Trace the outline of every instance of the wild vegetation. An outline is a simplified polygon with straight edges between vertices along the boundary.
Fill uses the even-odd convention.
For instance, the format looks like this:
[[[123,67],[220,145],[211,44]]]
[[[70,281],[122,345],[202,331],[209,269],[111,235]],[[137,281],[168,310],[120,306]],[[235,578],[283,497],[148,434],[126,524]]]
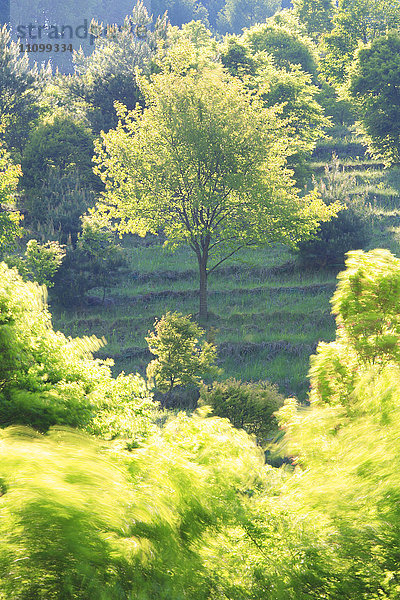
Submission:
[[[158,0],[152,3],[153,16],[138,2],[120,27],[107,26],[125,3],[106,7],[90,0],[92,48],[85,45],[69,59],[53,57],[39,67],[13,42],[7,24],[0,31],[0,540],[0,600],[222,600],[396,600],[399,596],[399,450],[400,320],[399,198],[400,6],[388,0],[296,0],[286,9],[273,0],[220,1]],[[37,2],[49,22],[63,15],[61,3]],[[133,23],[148,33],[139,37]]]

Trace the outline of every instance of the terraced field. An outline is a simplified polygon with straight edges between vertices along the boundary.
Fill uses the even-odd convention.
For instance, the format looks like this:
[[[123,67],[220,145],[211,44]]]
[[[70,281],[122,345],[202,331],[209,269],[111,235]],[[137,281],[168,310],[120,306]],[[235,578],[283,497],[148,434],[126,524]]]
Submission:
[[[329,270],[305,270],[298,267],[294,258],[285,247],[275,247],[246,251],[211,276],[209,282],[209,309],[211,314],[208,335],[219,347],[219,363],[224,370],[222,377],[234,376],[243,380],[268,379],[277,384],[285,395],[294,394],[304,401],[308,389],[307,375],[309,359],[319,340],[330,341],[334,336],[334,320],[330,313],[330,298],[335,288],[336,272]],[[144,338],[156,319],[169,310],[195,315],[198,310],[197,287],[197,265],[192,254],[183,248],[172,254],[163,249],[161,243],[155,237],[144,240],[132,238],[127,245],[130,263],[130,272],[121,285],[112,289],[102,305],[100,292],[92,296],[88,306],[66,312],[52,306],[55,327],[70,335],[104,335],[108,343],[98,354],[102,357],[111,356],[115,361],[115,371],[143,372],[151,357]],[[382,165],[367,158],[362,145],[349,134],[347,138],[332,138],[324,141],[316,150],[313,169],[317,179],[333,152],[337,153],[346,170],[350,170],[355,178],[354,193],[363,193],[368,202],[374,233],[369,248],[384,247],[399,254],[400,228],[400,167],[385,172]]]

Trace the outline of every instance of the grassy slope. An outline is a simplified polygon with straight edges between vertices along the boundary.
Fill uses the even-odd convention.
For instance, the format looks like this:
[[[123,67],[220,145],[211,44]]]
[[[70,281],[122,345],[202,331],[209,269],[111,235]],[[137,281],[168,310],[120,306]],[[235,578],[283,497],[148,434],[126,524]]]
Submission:
[[[330,313],[329,301],[335,286],[335,274],[328,271],[305,271],[297,268],[293,258],[285,247],[277,247],[246,251],[209,277],[210,336],[219,346],[220,363],[224,370],[223,378],[234,376],[243,380],[268,379],[278,384],[283,393],[296,395],[302,399],[306,398],[309,357],[319,340],[330,341],[334,335],[334,321]],[[198,309],[196,264],[193,255],[187,249],[181,249],[173,254],[167,252],[154,239],[151,245],[138,244],[129,250],[131,271],[128,277],[108,294],[105,305],[96,305],[61,313],[53,306],[54,326],[69,335],[97,335],[106,337],[108,344],[98,355],[114,357],[116,371],[143,372],[150,358],[144,338],[156,318],[168,311],[178,310],[184,313],[196,314]],[[355,140],[327,139],[316,151],[314,168],[317,178],[333,151],[337,152],[343,164],[353,172],[357,183],[356,191],[365,193],[370,201],[375,223],[374,234],[370,247],[386,247],[398,254],[400,230],[400,168],[382,171],[382,165],[363,157],[363,149]]]

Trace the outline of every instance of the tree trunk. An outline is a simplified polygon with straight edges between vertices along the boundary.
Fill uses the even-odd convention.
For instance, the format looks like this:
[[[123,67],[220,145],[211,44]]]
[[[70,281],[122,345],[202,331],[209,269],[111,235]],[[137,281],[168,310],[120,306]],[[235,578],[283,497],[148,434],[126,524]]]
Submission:
[[[199,271],[200,278],[199,295],[199,321],[205,323],[206,323],[208,315],[207,298],[207,265],[206,261],[204,257],[198,257]]]

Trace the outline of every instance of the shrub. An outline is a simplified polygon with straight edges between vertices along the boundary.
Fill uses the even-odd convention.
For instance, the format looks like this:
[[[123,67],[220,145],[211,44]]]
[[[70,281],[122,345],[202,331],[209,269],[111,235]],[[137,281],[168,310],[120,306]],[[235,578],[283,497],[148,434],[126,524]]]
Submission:
[[[267,381],[252,383],[242,382],[235,379],[229,379],[223,382],[214,382],[210,390],[205,384],[200,388],[200,404],[211,406],[218,417],[228,418],[235,427],[242,428],[250,434],[254,434],[260,442],[265,443],[268,438],[277,431],[277,423],[274,414],[282,405],[284,399],[276,386]]]
[[[41,285],[45,285],[48,287],[53,287],[53,277],[60,266],[65,255],[64,249],[60,246],[58,242],[49,242],[45,244],[39,244],[34,238],[27,243],[25,258],[25,266],[29,274]]]
[[[158,357],[149,363],[147,370],[147,377],[154,382],[159,391],[167,393],[170,401],[172,391],[176,386],[189,387],[197,386],[203,377],[210,375],[219,371],[214,365],[216,357],[216,349],[214,345],[205,341],[199,342],[199,338],[204,337],[205,331],[190,319],[190,315],[183,315],[177,312],[173,313],[169,312],[154,324],[155,332],[149,332],[147,339],[150,351]]]
[[[99,182],[92,172],[93,135],[86,127],[67,116],[63,117],[57,116],[54,121],[41,124],[31,135],[24,149],[22,160],[23,183],[25,190],[36,190],[40,189],[45,180],[49,169],[58,167],[65,173],[78,170],[82,177],[83,182],[90,185]]]
[[[55,293],[60,303],[66,305],[82,300],[88,291],[95,288],[102,288],[104,301],[106,290],[117,282],[126,267],[126,259],[122,247],[115,243],[115,235],[111,230],[107,219],[98,214],[90,213],[82,217],[82,231],[78,235],[76,246],[68,245],[66,256],[61,267],[55,277]]]
[[[313,238],[299,243],[297,253],[301,263],[306,266],[343,266],[345,253],[351,250],[364,248],[371,236],[371,228],[369,214],[362,198],[350,197],[350,191],[355,185],[355,179],[346,174],[340,168],[338,157],[334,155],[330,164],[325,167],[325,176],[319,183],[319,190],[324,202],[328,205],[338,202],[342,202],[343,208],[337,215],[328,222],[321,223]]]

